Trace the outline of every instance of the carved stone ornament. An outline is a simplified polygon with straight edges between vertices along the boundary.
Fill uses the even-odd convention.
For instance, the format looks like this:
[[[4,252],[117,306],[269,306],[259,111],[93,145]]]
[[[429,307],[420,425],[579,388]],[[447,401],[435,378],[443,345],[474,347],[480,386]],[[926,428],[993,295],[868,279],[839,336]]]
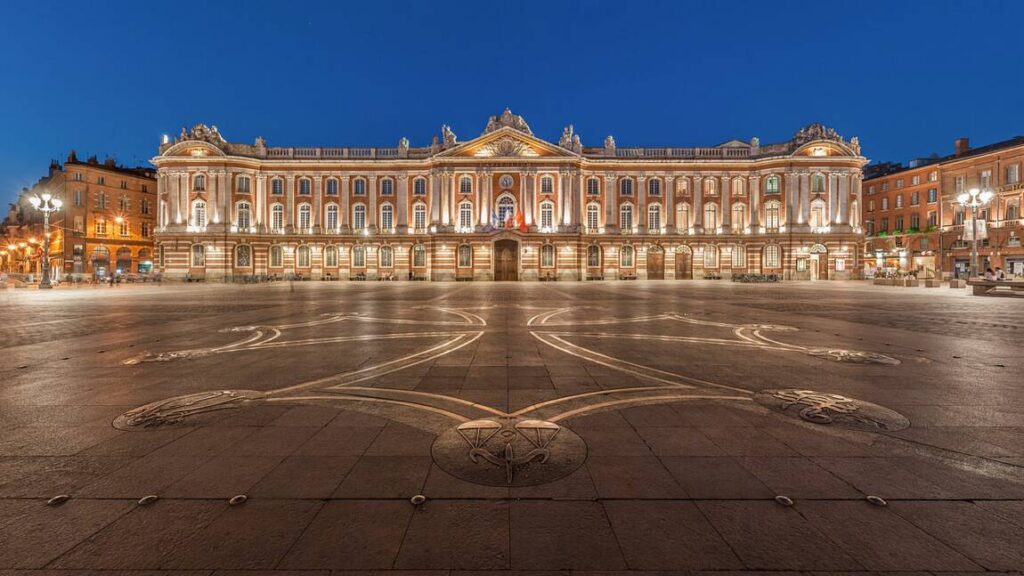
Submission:
[[[188,131],[183,127],[179,136],[175,141],[179,142],[188,140],[193,141],[202,141],[210,143],[222,148],[227,145],[227,141],[222,137],[215,125],[208,127],[204,124],[199,123],[195,125]]]
[[[850,398],[837,394],[797,389],[782,389],[780,390],[765,390],[755,395],[755,401],[765,406],[811,423],[863,431],[882,432],[898,431],[910,427],[910,421],[904,416],[892,410],[876,404]]]
[[[500,116],[491,116],[485,128],[483,135],[492,132],[504,127],[510,127],[524,133],[532,136],[533,134],[530,128],[522,116],[513,114],[507,106]]]
[[[536,152],[523,142],[514,138],[505,137],[489,143],[482,148],[488,156],[499,157],[510,157],[537,156]]]
[[[802,143],[815,140],[830,140],[844,142],[843,138],[833,129],[825,126],[819,123],[813,123],[799,130],[795,135],[794,140],[799,143]]]

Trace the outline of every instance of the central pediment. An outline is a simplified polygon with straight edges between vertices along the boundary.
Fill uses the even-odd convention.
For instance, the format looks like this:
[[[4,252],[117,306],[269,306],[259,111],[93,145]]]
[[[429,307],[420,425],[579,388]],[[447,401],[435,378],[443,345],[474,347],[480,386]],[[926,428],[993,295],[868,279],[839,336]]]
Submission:
[[[504,126],[488,132],[477,138],[460,144],[437,155],[437,157],[482,158],[533,158],[556,157],[576,157],[576,153],[540,139],[509,126]]]

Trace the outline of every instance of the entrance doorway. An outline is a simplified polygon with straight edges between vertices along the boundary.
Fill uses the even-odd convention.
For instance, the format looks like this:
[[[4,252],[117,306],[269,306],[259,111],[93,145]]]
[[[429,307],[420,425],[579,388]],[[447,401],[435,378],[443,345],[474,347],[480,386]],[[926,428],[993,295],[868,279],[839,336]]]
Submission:
[[[514,240],[500,240],[495,242],[494,249],[495,260],[494,261],[494,281],[518,281],[518,273],[519,244]]]
[[[809,264],[811,280],[828,280],[828,257],[826,247],[820,244],[816,244],[810,248],[810,262]]]
[[[647,254],[647,278],[654,280],[664,280],[664,252],[661,247],[655,246],[648,249]]]
[[[675,260],[676,279],[692,279],[692,255],[688,247],[680,247],[676,249]]]

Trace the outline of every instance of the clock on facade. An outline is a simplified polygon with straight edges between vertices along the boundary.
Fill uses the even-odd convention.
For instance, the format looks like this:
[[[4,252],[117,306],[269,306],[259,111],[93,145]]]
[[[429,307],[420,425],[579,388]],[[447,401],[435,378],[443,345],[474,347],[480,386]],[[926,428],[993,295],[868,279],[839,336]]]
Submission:
[[[502,188],[511,188],[514,182],[513,176],[505,174],[499,179],[499,183]]]

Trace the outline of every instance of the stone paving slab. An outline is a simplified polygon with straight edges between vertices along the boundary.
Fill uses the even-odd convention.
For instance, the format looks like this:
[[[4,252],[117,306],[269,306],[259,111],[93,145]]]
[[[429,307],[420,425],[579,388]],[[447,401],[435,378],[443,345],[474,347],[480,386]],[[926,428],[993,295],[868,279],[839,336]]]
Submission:
[[[306,283],[258,286],[155,286],[7,293],[0,300],[0,349],[0,576],[385,576],[523,575],[666,576],[701,574],[1021,574],[1024,561],[1024,392],[1018,380],[1024,364],[1017,340],[1024,304],[951,291],[884,290],[859,283],[787,283],[769,286],[690,282],[543,284]],[[838,362],[809,353],[818,347],[883,354],[899,363]],[[868,402],[896,412],[910,424],[889,430],[867,412]],[[461,460],[437,458],[437,437],[454,433]],[[787,408],[754,400],[764,390],[780,390],[798,400]],[[574,436],[583,443],[576,467],[556,473]],[[121,415],[165,400],[143,412],[147,425],[125,423]],[[492,471],[492,485],[469,480],[482,470]],[[71,496],[63,505],[45,505],[58,493]],[[227,500],[241,493],[249,499],[233,507]],[[884,498],[888,506],[870,505],[868,495]],[[138,504],[148,493],[160,496],[154,504]]]

